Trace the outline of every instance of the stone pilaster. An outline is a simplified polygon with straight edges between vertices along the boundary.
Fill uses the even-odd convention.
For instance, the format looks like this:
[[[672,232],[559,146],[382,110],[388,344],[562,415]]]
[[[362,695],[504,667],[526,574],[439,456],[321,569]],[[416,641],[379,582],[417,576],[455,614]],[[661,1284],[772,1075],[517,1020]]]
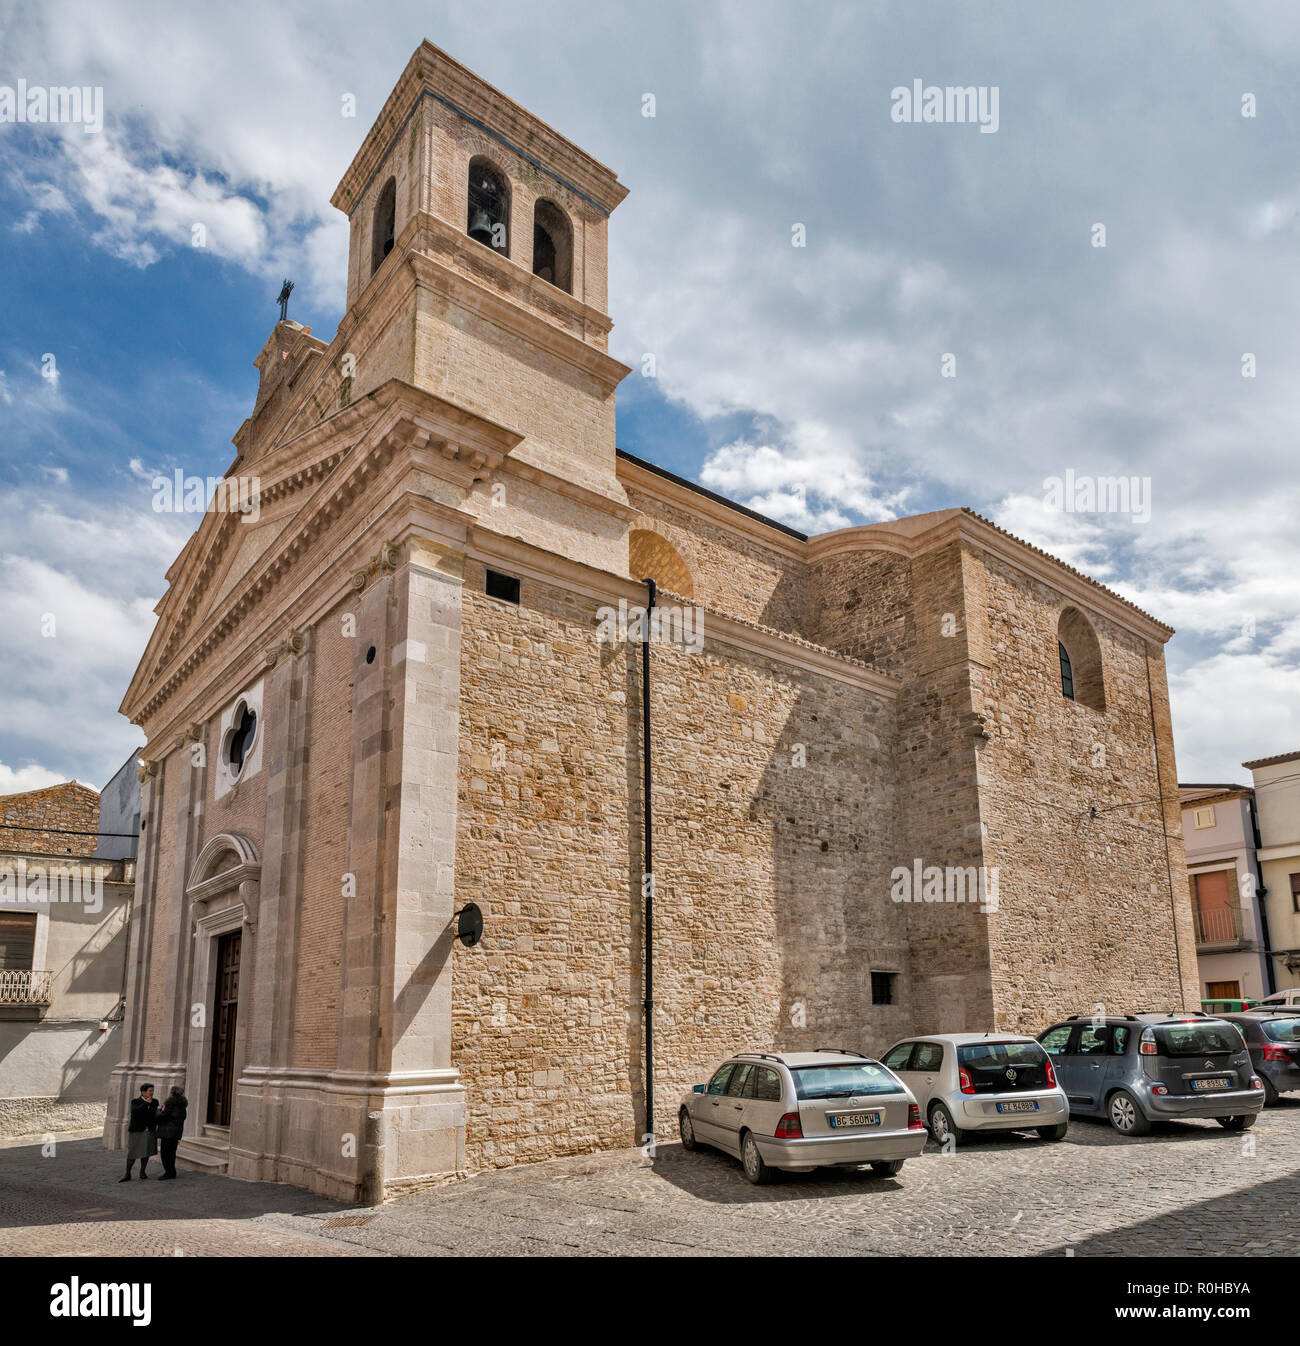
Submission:
[[[313,633],[290,631],[267,657],[273,661],[264,682],[263,717],[267,735],[263,750],[266,798],[262,856],[255,929],[248,935],[252,957],[241,968],[241,1007],[238,1046],[243,1062],[232,1100],[230,1175],[251,1179],[275,1179],[277,1157],[282,1154],[293,1119],[286,1118],[284,1092],[268,1081],[292,1065],[297,943],[304,864],[306,788],[309,759],[313,648]]]

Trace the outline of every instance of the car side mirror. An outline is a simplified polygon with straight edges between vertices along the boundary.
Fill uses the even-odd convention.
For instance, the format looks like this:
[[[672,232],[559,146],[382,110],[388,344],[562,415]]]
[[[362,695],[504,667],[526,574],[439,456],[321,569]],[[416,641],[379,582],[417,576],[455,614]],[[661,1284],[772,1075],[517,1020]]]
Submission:
[[[702,1084],[696,1084],[692,1087],[694,1093],[704,1093],[706,1089],[706,1085]]]

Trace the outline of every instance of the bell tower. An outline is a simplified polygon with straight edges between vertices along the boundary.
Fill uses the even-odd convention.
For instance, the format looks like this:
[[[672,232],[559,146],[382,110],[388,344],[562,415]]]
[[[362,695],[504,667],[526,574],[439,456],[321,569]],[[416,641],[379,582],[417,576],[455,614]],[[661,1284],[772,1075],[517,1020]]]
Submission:
[[[339,399],[344,405],[396,377],[522,437],[506,462],[479,481],[461,508],[480,514],[485,525],[605,568],[625,570],[627,504],[615,473],[614,389],[629,370],[608,355],[607,252],[609,216],[627,194],[612,171],[427,41],[417,49],[331,199],[350,223],[347,312],[339,329]]]

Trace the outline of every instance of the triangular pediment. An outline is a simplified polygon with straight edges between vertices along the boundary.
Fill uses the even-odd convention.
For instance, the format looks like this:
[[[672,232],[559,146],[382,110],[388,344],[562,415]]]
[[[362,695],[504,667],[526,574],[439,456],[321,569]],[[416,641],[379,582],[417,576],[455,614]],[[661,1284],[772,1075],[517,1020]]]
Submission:
[[[154,710],[213,644],[239,629],[245,598],[255,599],[297,566],[312,540],[367,496],[368,484],[393,455],[418,456],[422,473],[446,479],[465,493],[522,441],[522,435],[395,378],[284,443],[251,466],[261,479],[257,494],[260,514],[256,522],[237,513],[208,513],[169,573],[172,585],[158,606],[159,620],[122,704],[123,713],[136,720]],[[242,468],[238,458],[228,476]]]
[[[297,506],[289,506],[276,518],[260,520],[256,523],[241,522],[226,550],[226,556],[208,589],[206,601],[201,599],[195,610],[195,620],[200,622],[216,608],[273,544],[289,523]]]

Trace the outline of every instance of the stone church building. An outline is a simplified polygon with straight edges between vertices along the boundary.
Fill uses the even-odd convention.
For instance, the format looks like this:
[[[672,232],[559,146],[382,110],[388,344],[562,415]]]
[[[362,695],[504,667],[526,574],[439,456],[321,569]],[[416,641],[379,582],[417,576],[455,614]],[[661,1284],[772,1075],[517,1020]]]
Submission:
[[[651,729],[655,1135],[675,1137],[677,1099],[727,1051],[828,1045],[876,1052],[911,1030],[1039,1029],[1062,1012],[1195,1005],[1197,984],[1163,653],[1172,630],[1100,585],[962,507],[808,538],[615,448],[615,390],[630,370],[608,354],[607,224],[626,192],[610,170],[427,42],[416,51],[331,199],[351,222],[346,312],[331,342],[281,320],[256,359],[261,383],[227,477],[257,479],[256,512],[210,510],[170,570],[155,629],[122,706],[147,735],[124,1051],[109,1106],[105,1143],[123,1145],[127,1102],[141,1081],[184,1084],[192,1105],[182,1156],[238,1177],[293,1182],[336,1197],[370,1200],[442,1175],[637,1143],[645,1130],[644,710]],[[646,704],[638,617],[650,578],[659,590]],[[463,944],[467,907],[482,913],[482,939]]]

